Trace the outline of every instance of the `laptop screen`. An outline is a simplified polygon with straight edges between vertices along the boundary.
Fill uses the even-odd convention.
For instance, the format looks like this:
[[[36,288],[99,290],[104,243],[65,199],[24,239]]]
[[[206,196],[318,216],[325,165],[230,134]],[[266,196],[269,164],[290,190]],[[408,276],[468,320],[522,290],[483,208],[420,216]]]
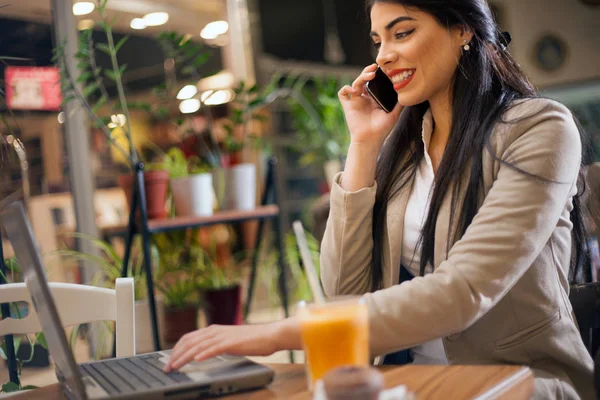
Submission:
[[[1,201],[0,206],[0,219],[5,229],[24,277],[25,282],[30,293],[34,307],[46,338],[50,351],[57,368],[57,375],[64,386],[69,398],[76,399],[87,399],[85,389],[71,350],[68,345],[64,330],[59,317],[47,280],[39,249],[23,205],[21,201]]]

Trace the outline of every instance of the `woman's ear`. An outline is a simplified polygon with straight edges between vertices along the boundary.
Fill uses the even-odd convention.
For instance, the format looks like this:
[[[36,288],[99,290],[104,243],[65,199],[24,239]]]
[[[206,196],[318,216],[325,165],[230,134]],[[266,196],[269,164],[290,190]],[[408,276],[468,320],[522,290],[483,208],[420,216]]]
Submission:
[[[470,43],[473,37],[473,32],[468,26],[464,25],[461,28],[460,35],[460,39],[461,45],[468,44]],[[466,44],[465,42],[466,39]]]

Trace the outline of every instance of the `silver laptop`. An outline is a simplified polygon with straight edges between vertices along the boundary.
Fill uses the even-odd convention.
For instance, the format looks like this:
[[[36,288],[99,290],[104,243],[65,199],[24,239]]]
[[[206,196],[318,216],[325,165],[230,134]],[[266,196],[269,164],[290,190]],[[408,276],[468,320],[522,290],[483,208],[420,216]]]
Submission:
[[[49,288],[40,253],[28,218],[21,202],[11,202],[8,198],[0,204],[0,220],[5,228],[20,266],[55,364],[57,377],[65,393],[69,399],[81,400],[86,399],[176,399],[199,398],[222,395],[264,387],[273,380],[274,372],[268,368],[255,363],[243,357],[221,356],[201,362],[192,362],[179,371],[165,374],[162,370],[169,357],[169,351],[165,351],[124,358],[119,358],[81,364],[77,365],[68,344],[65,333]]]

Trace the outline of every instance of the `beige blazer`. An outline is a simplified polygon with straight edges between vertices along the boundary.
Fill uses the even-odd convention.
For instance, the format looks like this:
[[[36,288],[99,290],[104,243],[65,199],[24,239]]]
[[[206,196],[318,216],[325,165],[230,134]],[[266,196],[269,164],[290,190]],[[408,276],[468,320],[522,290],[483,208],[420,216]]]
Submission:
[[[581,157],[581,142],[571,112],[560,104],[544,98],[518,102],[503,118],[514,123],[498,123],[490,139],[496,155],[525,171],[561,183],[549,183],[529,177],[497,161],[485,149],[483,154],[484,176],[484,196],[478,213],[462,238],[447,247],[451,195],[447,196],[441,209],[436,228],[434,273],[398,284],[404,216],[410,188],[405,189],[389,202],[385,232],[383,264],[383,289],[371,294],[372,213],[377,185],[354,192],[344,191],[339,184],[344,174],[338,174],[331,195],[331,209],[321,249],[321,275],[326,295],[364,294],[370,313],[370,344],[373,356],[386,354],[442,337],[447,359],[453,364],[519,364],[531,366],[535,374],[536,399],[593,399],[593,362],[580,337],[568,297],[569,286],[567,277],[571,252],[571,223],[569,218]]]

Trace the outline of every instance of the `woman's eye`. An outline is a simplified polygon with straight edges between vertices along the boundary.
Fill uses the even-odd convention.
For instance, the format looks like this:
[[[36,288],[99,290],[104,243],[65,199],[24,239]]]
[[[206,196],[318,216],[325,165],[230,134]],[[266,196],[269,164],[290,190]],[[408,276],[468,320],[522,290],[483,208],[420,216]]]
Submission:
[[[375,49],[379,49],[381,47],[381,43],[374,43],[373,45]]]
[[[416,29],[412,29],[412,30],[404,32],[400,32],[395,34],[396,39],[401,39],[406,37],[413,33],[415,30]]]

